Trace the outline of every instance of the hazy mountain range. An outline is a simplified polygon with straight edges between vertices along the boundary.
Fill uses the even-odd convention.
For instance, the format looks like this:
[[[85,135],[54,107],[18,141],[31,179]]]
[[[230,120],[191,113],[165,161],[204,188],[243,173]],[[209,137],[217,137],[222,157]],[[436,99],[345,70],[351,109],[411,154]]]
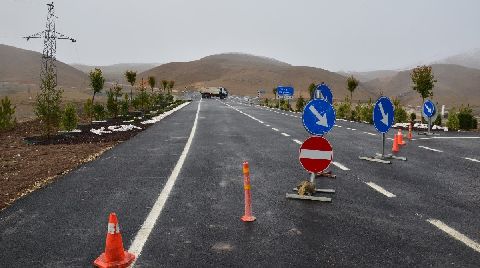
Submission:
[[[163,64],[146,63],[146,64],[130,63],[100,66],[107,80],[125,83],[123,75],[126,70],[134,70],[138,71],[137,80],[153,75],[158,82],[163,79],[175,81],[175,90],[192,89],[204,86],[223,86],[229,89],[232,94],[245,95],[256,95],[258,89],[265,89],[268,97],[273,97],[272,88],[278,85],[291,85],[295,87],[297,97],[300,93],[306,98],[308,85],[312,83],[326,82],[332,88],[335,100],[342,99],[350,93],[346,90],[346,77],[352,74],[361,81],[360,86],[354,91],[354,100],[362,100],[375,99],[382,92],[389,97],[399,97],[403,104],[420,105],[419,95],[411,89],[410,70],[381,70],[370,72],[333,72],[319,68],[303,66],[295,66],[270,58],[237,53],[227,53],[208,56],[201,59],[188,62],[174,62]],[[453,56],[439,61],[432,66],[437,82],[435,86],[433,99],[449,107],[464,104],[480,107],[480,49],[466,54]],[[38,88],[41,58],[41,53],[26,50],[0,44],[0,96],[6,95],[14,96],[14,100],[21,105],[30,106]],[[65,89],[65,98],[82,101],[91,95],[88,87],[89,81],[87,73],[95,67],[81,64],[68,65],[59,61],[57,65],[58,71],[58,84]]]

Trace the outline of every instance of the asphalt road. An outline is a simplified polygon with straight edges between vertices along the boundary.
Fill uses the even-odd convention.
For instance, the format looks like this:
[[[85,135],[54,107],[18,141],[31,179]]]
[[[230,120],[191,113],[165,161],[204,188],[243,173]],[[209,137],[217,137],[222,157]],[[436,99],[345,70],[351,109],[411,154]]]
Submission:
[[[301,124],[301,115],[249,105],[236,99],[220,100],[209,99],[192,103],[130,140],[105,153],[98,160],[84,165],[53,184],[22,199],[0,214],[0,267],[88,267],[103,250],[108,214],[112,210],[118,214],[125,246],[140,253],[135,267],[200,267],[223,266],[233,267],[337,266],[378,267],[393,266],[480,267],[480,161],[480,139],[464,138],[472,135],[461,133],[442,133],[439,138],[425,139],[419,136],[402,148],[399,155],[408,157],[408,161],[395,161],[390,165],[359,160],[358,156],[370,156],[381,150],[381,137],[371,125],[337,120],[337,126],[325,136],[333,146],[335,164],[328,168],[337,175],[337,179],[317,178],[318,188],[335,188],[336,194],[319,194],[333,198],[333,203],[285,199],[285,195],[300,181],[309,177],[298,161],[299,143],[309,136]],[[252,185],[253,213],[258,220],[250,224],[240,221],[244,208],[242,163],[249,160]],[[387,151],[391,148],[391,141],[387,139]],[[142,228],[149,222],[153,228]]]

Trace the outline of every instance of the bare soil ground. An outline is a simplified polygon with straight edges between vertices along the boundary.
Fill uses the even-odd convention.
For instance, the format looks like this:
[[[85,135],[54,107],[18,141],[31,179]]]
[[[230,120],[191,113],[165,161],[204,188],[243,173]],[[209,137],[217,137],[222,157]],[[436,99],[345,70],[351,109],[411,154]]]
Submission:
[[[83,163],[93,160],[110,148],[123,141],[127,140],[148,127],[148,125],[143,125],[137,121],[130,123],[123,123],[119,120],[111,120],[107,123],[79,126],[81,133],[68,133],[55,135],[52,139],[48,140],[41,136],[42,130],[40,122],[35,120],[17,124],[15,129],[0,133],[0,210],[4,209],[18,199],[54,181],[61,175],[65,174]],[[88,131],[92,128],[106,127],[120,124],[132,124],[143,128],[124,132],[117,132],[101,135],[97,135]]]

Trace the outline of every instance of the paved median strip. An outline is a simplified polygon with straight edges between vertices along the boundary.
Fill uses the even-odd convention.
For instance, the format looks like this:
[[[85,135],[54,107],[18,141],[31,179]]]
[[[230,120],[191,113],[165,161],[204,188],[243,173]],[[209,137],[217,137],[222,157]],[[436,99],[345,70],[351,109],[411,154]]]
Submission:
[[[386,190],[382,187],[372,182],[366,182],[366,184],[378,192],[390,198],[395,197],[396,197],[396,195]]]
[[[441,221],[436,219],[428,219],[427,222],[428,222],[435,226],[455,239],[463,243],[467,246],[480,253],[480,244],[471,239],[454,229],[450,227]]]
[[[436,149],[431,148],[426,146],[418,146],[418,147],[428,150],[438,152],[443,152],[443,151]]]

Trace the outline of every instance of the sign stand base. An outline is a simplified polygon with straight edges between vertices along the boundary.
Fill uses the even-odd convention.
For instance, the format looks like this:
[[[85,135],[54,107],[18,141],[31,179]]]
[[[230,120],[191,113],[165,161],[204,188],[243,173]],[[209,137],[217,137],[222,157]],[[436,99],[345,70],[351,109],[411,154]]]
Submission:
[[[316,176],[321,177],[325,177],[332,178],[332,179],[336,178],[336,175],[331,172],[333,171],[327,171],[329,172],[325,172],[317,173]]]
[[[319,197],[311,195],[305,195],[291,194],[287,193],[285,198],[292,199],[309,200],[313,201],[330,202],[332,201],[332,199],[328,197]],[[334,194],[336,190],[332,189],[319,189],[315,188],[315,193],[325,193]],[[316,178],[318,174],[312,173],[311,172],[310,178],[310,182],[314,184],[315,178]],[[293,188],[293,191],[298,191],[298,188]],[[326,174],[330,173],[331,175],[331,172],[327,172]]]
[[[360,156],[359,159],[374,162],[382,163],[387,164],[391,164],[391,159],[398,160],[407,161],[407,158],[405,157],[396,156],[392,154],[385,155],[385,133],[383,133],[382,136],[382,153],[376,153],[376,155],[372,157],[370,157]]]

